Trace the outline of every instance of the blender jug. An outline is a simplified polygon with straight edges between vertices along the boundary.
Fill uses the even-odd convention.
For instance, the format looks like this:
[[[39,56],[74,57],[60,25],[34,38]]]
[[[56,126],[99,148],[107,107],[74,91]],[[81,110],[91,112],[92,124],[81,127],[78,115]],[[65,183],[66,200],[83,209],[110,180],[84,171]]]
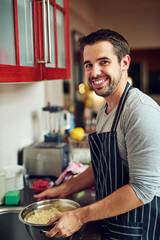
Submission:
[[[65,129],[69,128],[70,126],[70,119],[69,112],[65,110],[64,109],[62,106],[53,106],[48,103],[48,105],[42,109],[44,112],[44,123],[45,127],[44,134],[44,141],[47,142],[62,142],[63,140],[64,133]]]

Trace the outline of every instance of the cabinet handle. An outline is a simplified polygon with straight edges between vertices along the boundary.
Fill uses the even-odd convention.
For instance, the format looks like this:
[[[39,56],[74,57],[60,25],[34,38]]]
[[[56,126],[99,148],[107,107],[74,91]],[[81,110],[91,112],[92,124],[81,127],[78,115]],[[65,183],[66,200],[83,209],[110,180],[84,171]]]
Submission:
[[[51,63],[51,40],[50,23],[50,11],[49,0],[42,0],[42,8],[43,24],[43,37],[44,47],[43,45],[44,53],[44,60],[38,61],[38,63]],[[48,58],[47,60],[46,53],[46,37],[45,35],[47,31],[48,50]],[[47,17],[46,19],[46,14],[45,5],[47,1]],[[46,28],[47,25],[47,30]]]
[[[47,30],[48,44],[48,59],[47,63],[51,63],[51,38],[50,23],[50,5],[49,0],[47,0],[47,11],[48,15],[47,13],[48,18],[47,19]]]

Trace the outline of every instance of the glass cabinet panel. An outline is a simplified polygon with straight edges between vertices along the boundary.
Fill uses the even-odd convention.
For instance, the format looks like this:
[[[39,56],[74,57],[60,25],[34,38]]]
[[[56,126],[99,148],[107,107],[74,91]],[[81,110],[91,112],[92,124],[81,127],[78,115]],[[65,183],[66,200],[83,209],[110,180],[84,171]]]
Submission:
[[[56,3],[60,6],[64,8],[64,0],[56,0]]]
[[[57,36],[58,52],[58,67],[60,68],[64,68],[66,66],[65,59],[65,43],[64,26],[64,13],[57,9]]]
[[[14,19],[13,4],[13,0],[0,0],[0,64],[5,64],[14,65],[16,64],[15,47],[15,43],[14,24]]]
[[[18,12],[18,19],[19,37],[19,42],[20,60],[20,65],[23,66],[34,66],[34,44],[33,39],[34,41],[33,32],[33,14],[32,0],[17,0]]]

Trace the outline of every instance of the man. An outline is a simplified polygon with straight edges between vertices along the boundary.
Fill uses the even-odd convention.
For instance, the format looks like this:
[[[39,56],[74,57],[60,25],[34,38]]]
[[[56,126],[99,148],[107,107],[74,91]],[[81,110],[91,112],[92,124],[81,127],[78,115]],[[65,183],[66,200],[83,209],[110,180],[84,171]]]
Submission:
[[[102,29],[80,39],[80,45],[83,52],[84,60],[85,76],[90,87],[94,90],[96,94],[102,97],[107,101],[102,107],[97,117],[96,133],[90,134],[89,139],[91,153],[92,165],[84,172],[76,178],[70,180],[57,187],[45,191],[34,196],[41,200],[45,198],[63,198],[70,194],[86,189],[95,185],[97,202],[74,211],[62,214],[50,220],[49,225],[58,220],[58,224],[46,235],[56,237],[69,236],[79,229],[85,223],[90,221],[101,220],[102,235],[101,239],[156,240],[160,240],[160,150],[159,146],[160,138],[160,107],[150,98],[134,87],[133,90],[127,82],[130,60],[128,43],[119,33],[106,29]]]

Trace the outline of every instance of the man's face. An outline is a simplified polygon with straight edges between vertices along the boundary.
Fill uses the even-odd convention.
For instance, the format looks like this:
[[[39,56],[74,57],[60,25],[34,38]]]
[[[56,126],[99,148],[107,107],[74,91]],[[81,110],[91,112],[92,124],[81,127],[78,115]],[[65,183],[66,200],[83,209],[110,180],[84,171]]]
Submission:
[[[84,49],[84,61],[85,73],[85,77],[88,82],[88,85],[92,88],[90,89],[94,90],[97,95],[104,97],[108,96],[114,92],[118,85],[122,77],[122,72],[121,63],[118,62],[118,58],[115,54],[113,45],[110,42],[106,41],[102,41],[91,45],[86,45]]]

